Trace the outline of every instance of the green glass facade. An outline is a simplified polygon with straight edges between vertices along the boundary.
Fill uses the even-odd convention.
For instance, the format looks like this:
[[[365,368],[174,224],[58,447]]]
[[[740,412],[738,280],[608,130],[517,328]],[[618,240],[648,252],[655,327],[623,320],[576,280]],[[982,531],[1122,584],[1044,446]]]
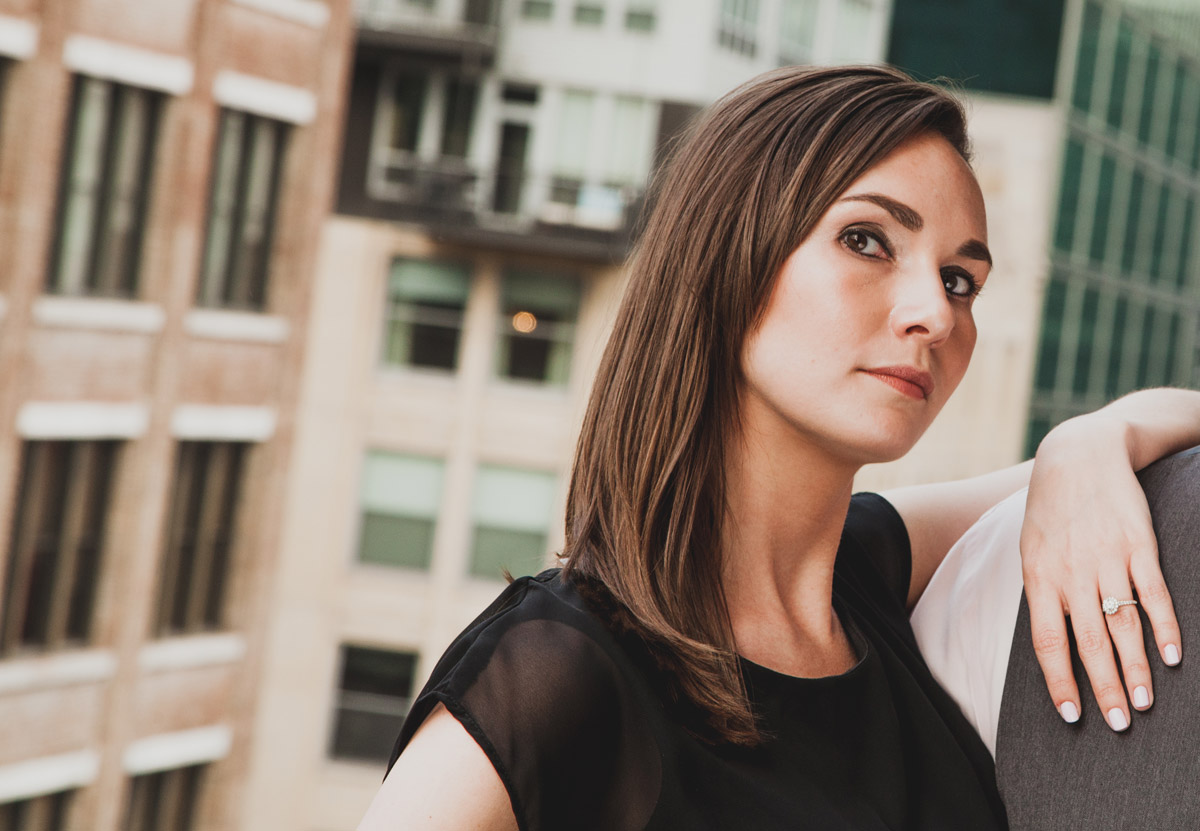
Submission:
[[[1054,232],[1027,440],[1030,455],[1052,425],[1134,389],[1165,384],[1191,386],[1197,381],[1196,334],[1200,313],[1200,276],[1193,255],[1200,185],[1200,52],[1163,32],[1145,12],[1115,0],[1081,0],[1078,44],[1073,67]]]

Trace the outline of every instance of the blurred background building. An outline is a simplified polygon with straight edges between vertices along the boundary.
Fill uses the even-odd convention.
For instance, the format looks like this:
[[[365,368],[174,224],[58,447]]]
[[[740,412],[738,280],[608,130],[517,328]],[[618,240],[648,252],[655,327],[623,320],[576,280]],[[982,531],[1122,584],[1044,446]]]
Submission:
[[[0,831],[274,829],[316,831],[353,828],[372,795],[409,700],[447,644],[500,590],[502,570],[537,571],[562,544],[561,517],[575,433],[623,282],[622,271],[650,177],[672,139],[702,106],[761,71],[789,63],[892,62],[922,77],[956,77],[965,89],[996,267],[976,310],[981,335],[972,368],[946,411],[908,458],[863,472],[863,488],[965,476],[1019,461],[1056,421],[1141,385],[1199,383],[1200,276],[1191,256],[1200,187],[1200,12],[1187,0],[365,0],[0,0],[0,476]]]

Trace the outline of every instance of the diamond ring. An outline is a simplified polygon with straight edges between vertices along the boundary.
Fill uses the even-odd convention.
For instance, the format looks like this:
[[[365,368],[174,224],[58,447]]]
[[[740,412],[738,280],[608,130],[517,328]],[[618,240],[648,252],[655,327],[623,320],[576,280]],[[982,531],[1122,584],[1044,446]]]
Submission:
[[[1116,597],[1110,596],[1103,599],[1102,604],[1102,610],[1105,615],[1111,615],[1117,613],[1122,606],[1129,605],[1137,605],[1137,601],[1132,599],[1124,600],[1118,600]]]

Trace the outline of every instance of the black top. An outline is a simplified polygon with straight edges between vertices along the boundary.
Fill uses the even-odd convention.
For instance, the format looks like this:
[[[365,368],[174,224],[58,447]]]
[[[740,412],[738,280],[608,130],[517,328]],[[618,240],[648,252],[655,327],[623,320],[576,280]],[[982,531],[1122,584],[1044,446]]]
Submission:
[[[852,500],[835,567],[833,604],[859,655],[858,664],[842,675],[812,679],[787,676],[742,660],[749,696],[772,738],[756,748],[702,743],[669,714],[665,684],[636,640],[616,636],[592,613],[578,590],[553,570],[515,581],[448,649],[410,711],[392,756],[392,763],[437,702],[444,703],[486,753],[507,788],[521,831],[634,831],[640,829],[781,829],[946,829],[980,831],[1005,828],[990,755],[957,708],[932,678],[917,649],[904,605],[911,572],[911,553],[904,523],[889,503],[875,494],[857,494]]]

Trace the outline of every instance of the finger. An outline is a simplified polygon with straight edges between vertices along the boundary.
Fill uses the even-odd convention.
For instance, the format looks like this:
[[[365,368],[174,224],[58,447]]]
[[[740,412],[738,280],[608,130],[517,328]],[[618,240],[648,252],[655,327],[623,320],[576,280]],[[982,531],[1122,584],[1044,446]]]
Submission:
[[[1163,578],[1156,556],[1150,557],[1135,557],[1131,564],[1130,573],[1137,593],[1137,597],[1151,625],[1160,656],[1167,665],[1174,666],[1180,663],[1182,642],[1181,632],[1169,591]]]
[[[1101,601],[1097,592],[1083,594],[1070,602],[1071,621],[1075,636],[1077,649],[1089,678],[1095,697],[1108,724],[1115,731],[1125,730],[1130,723],[1128,704],[1123,686],[1118,674],[1108,627],[1100,607]]]
[[[1147,710],[1153,702],[1153,689],[1139,614],[1135,605],[1120,605],[1112,614],[1104,614],[1104,619],[1120,660],[1121,669],[1129,699],[1137,710]],[[1112,579],[1101,583],[1103,597],[1119,600],[1133,599],[1128,579]]]
[[[1035,654],[1044,676],[1052,701],[1063,719],[1069,723],[1077,722],[1081,712],[1080,699],[1075,677],[1072,669],[1067,628],[1062,602],[1056,591],[1046,589],[1039,585],[1027,585],[1026,593],[1030,614],[1031,629]]]

